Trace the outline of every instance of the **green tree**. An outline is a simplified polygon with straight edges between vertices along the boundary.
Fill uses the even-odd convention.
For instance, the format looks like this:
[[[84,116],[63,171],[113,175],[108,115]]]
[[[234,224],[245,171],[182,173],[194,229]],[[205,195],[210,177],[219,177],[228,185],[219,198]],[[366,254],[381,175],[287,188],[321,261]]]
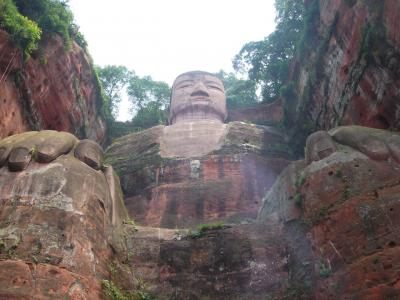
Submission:
[[[139,109],[135,115],[132,120],[132,125],[143,129],[152,127],[153,126],[161,124],[165,124],[167,119],[167,110],[159,106],[158,102],[148,102],[147,105]]]
[[[71,36],[71,31],[73,31],[73,15],[68,6],[67,1],[57,0],[14,0],[15,3],[18,9],[21,14],[36,22],[42,30],[43,34],[46,36],[56,33],[60,35],[63,38],[66,49],[70,48],[72,39]]]
[[[256,83],[251,80],[238,79],[234,73],[227,73],[222,70],[215,74],[215,75],[221,79],[224,85],[226,97],[227,97],[227,107],[228,109],[244,107],[253,105],[258,102],[258,98],[256,92]]]
[[[121,93],[124,88],[128,83],[130,79],[134,74],[134,72],[130,71],[124,66],[110,65],[102,67],[96,65],[96,70],[98,74],[99,79],[104,90],[104,94],[106,99],[107,109],[111,115],[113,119],[117,118],[119,105],[122,99]]]
[[[155,81],[149,76],[140,77],[134,74],[130,79],[127,91],[134,109],[140,109],[146,106],[151,102],[158,102],[159,106],[165,108],[169,104],[170,94],[170,88],[167,83],[159,81]]]
[[[166,111],[169,104],[171,90],[167,83],[159,81],[155,81],[149,76],[140,77],[136,75],[131,76],[127,89],[127,92],[132,105],[132,111],[138,111],[132,121],[134,125],[143,128],[148,128],[158,124],[162,124],[166,122]]]
[[[261,87],[262,96],[263,100],[268,102],[274,101],[287,77],[288,73],[289,65],[293,57],[301,35],[304,25],[303,23],[305,10],[304,1],[292,0],[275,0],[275,6],[277,14],[276,19],[276,29],[262,41],[250,42],[244,45],[240,51],[233,60],[233,64],[236,71],[245,72],[247,71],[250,79],[258,83]]]
[[[37,45],[41,37],[41,30],[35,22],[20,14],[17,8],[12,0],[0,0],[0,27],[8,32],[16,45],[22,48],[25,57],[28,57],[33,51],[37,49]]]

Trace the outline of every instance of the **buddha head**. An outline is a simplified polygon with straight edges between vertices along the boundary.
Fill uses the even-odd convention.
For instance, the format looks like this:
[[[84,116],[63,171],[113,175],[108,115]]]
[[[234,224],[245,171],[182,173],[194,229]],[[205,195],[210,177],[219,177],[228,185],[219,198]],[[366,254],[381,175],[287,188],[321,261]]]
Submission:
[[[227,116],[226,105],[226,100],[223,83],[220,79],[213,74],[201,71],[193,71],[179,75],[175,80],[172,87],[171,101],[170,106],[169,123],[173,124],[186,121],[211,120],[223,123]]]

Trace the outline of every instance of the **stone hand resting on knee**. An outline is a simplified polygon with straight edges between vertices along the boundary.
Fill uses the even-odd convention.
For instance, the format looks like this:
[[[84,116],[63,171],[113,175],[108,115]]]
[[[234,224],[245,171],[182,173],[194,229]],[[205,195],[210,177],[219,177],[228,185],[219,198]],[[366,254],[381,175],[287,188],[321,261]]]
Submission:
[[[306,159],[308,163],[322,159],[334,152],[342,145],[348,146],[364,154],[374,160],[386,160],[391,159],[400,164],[400,134],[396,132],[359,126],[342,126],[333,129],[328,132],[322,131],[316,132],[309,136],[307,140],[306,151]]]
[[[49,163],[62,155],[70,153],[83,162],[98,171],[102,167],[103,153],[102,149],[96,142],[89,140],[79,140],[71,134],[66,132],[60,132],[48,130],[38,132],[36,131],[26,132],[8,137],[0,141],[0,167],[7,165],[10,171],[21,171],[27,168],[31,160],[41,163]]]
[[[392,131],[358,126],[343,126],[331,130],[329,133],[335,141],[341,144],[349,146],[364,154],[374,160],[385,160],[392,159],[399,163],[400,163],[400,134]]]

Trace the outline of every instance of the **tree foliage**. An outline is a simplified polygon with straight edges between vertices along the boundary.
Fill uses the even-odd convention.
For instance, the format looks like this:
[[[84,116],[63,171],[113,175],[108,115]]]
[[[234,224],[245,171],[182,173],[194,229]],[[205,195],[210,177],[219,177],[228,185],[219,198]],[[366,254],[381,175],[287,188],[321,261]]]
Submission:
[[[30,55],[36,48],[37,50],[37,45],[41,37],[41,30],[35,22],[20,14],[17,8],[12,0],[0,0],[0,28],[4,29],[10,34],[11,38],[18,46],[22,48],[26,57]]]
[[[273,101],[279,94],[280,89],[287,77],[288,73],[289,65],[293,57],[304,26],[303,22],[305,10],[304,1],[292,0],[276,0],[275,5],[277,14],[276,19],[276,29],[262,41],[250,42],[244,45],[233,61],[234,67],[236,71],[244,72],[248,71],[249,78],[261,85],[262,97],[264,101]]]
[[[238,79],[234,73],[227,73],[222,70],[215,74],[215,75],[220,78],[224,85],[227,102],[227,108],[230,109],[237,108],[254,105],[258,102],[258,97],[256,93],[256,83],[251,80]]]
[[[160,107],[157,102],[149,102],[147,105],[139,109],[135,115],[132,120],[132,125],[142,129],[149,128],[156,125],[165,124],[167,119],[168,115],[167,109]]]
[[[67,1],[57,0],[0,0],[0,27],[8,32],[11,36],[16,45],[23,49],[25,57],[28,57],[32,52],[38,48],[38,43],[42,38],[46,38],[53,34],[58,34],[63,38],[65,49],[69,49],[73,39],[82,47],[86,48],[87,44],[83,36],[79,31],[79,27],[73,22],[73,15],[68,6]]]
[[[166,123],[167,115],[167,109],[170,97],[170,88],[167,83],[153,80],[150,76],[139,77],[133,70],[129,70],[124,66],[109,65],[104,67],[96,66],[96,72],[103,90],[105,101],[104,111],[109,123],[110,128],[120,128],[124,125],[113,126],[116,124],[115,120],[118,114],[118,108],[125,92],[131,104],[130,111],[134,116],[131,122],[125,126],[130,127],[129,131],[136,131],[140,129],[148,128],[158,124],[162,124]],[[117,131],[112,135],[118,136]]]
[[[63,38],[65,46],[68,50],[72,42],[71,33],[73,26],[73,15],[66,2],[61,0],[13,0],[21,14],[36,22],[41,29],[44,35],[50,35],[54,33],[58,34]]]
[[[155,81],[149,76],[140,77],[136,75],[132,75],[128,84],[127,92],[132,105],[132,110],[136,110],[137,112],[132,121],[134,125],[143,128],[148,128],[158,124],[162,124],[166,122],[167,115],[166,111],[169,104],[171,90],[167,83],[160,81]]]
[[[134,74],[130,79],[127,91],[134,109],[141,109],[145,107],[150,103],[153,102],[157,103],[160,107],[165,108],[169,104],[170,94],[171,90],[167,83],[159,81],[155,81],[149,76],[140,77]]]
[[[121,92],[129,81],[133,73],[124,66],[108,65],[104,67],[96,66],[96,70],[99,77],[100,82],[104,90],[104,95],[106,99],[107,109],[114,120],[118,116],[118,108],[122,98]]]

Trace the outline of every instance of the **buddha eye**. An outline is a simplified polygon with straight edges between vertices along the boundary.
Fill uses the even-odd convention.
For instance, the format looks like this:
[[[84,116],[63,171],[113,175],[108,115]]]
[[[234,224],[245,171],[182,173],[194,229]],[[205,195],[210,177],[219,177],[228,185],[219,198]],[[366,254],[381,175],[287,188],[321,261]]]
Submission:
[[[222,91],[222,90],[219,86],[213,85],[209,85],[206,87],[217,90]]]
[[[189,87],[193,86],[191,85],[193,84],[184,84],[186,85],[179,86],[178,89],[183,89]]]

